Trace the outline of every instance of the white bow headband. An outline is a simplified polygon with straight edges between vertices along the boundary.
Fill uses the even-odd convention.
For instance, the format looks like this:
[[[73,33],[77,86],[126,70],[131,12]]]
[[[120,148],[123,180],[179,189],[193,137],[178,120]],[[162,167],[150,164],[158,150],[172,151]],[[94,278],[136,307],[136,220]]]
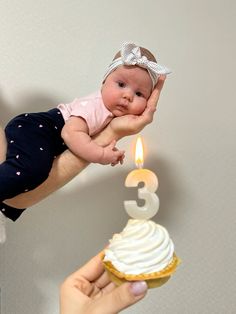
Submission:
[[[153,85],[153,89],[156,84],[160,75],[166,75],[171,73],[171,72],[167,67],[160,65],[155,62],[151,61],[148,60],[146,56],[142,56],[141,53],[140,47],[132,43],[125,43],[122,45],[121,52],[121,57],[114,59],[110,65],[104,77],[104,81],[106,79],[108,75],[112,72],[118,67],[122,65],[133,66],[131,65],[136,65],[146,69],[148,72],[151,78]]]

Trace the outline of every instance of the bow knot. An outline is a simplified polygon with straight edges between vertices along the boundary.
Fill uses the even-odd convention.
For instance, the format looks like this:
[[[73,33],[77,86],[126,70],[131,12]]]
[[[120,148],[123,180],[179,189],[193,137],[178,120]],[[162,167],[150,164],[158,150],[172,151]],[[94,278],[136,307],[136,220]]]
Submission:
[[[132,43],[124,43],[122,46],[121,53],[121,57],[114,60],[113,61],[104,77],[104,79],[113,71],[119,66],[122,65],[132,66],[136,65],[146,69],[148,72],[151,78],[153,84],[153,88],[156,85],[158,78],[161,75],[165,75],[171,73],[169,69],[164,66],[160,65],[155,62],[151,61],[145,56],[141,54],[141,50],[140,47]]]
[[[141,64],[147,65],[149,61],[148,60],[146,56],[142,56],[141,58],[137,60],[137,64],[143,65]]]
[[[121,50],[121,58],[125,65],[134,65],[139,64],[139,65],[143,64],[147,64],[148,59],[147,58],[146,56],[142,56],[141,53],[141,51],[139,47],[134,45],[135,44],[124,43]]]
[[[164,66],[162,66],[153,61],[149,61],[147,57],[146,56],[142,56],[141,52],[140,47],[139,47],[132,43],[125,43],[122,45],[121,54],[121,59],[125,65],[137,65],[147,70],[152,80],[154,86],[156,84],[158,77],[158,76],[163,74],[165,75],[170,73],[170,70]]]

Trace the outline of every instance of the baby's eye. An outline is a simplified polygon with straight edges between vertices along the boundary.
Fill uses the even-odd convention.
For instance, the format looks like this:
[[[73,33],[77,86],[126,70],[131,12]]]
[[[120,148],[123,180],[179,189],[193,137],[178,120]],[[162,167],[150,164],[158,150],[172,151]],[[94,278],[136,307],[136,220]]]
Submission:
[[[125,83],[120,81],[118,83],[119,88],[120,87],[125,87]]]
[[[143,97],[143,94],[140,92],[136,92],[136,95],[139,97]]]

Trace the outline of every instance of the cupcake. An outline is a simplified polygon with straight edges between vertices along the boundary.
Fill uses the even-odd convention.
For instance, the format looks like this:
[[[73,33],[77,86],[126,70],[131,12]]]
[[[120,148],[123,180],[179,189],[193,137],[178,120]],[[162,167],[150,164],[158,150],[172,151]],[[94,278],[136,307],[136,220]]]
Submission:
[[[145,280],[149,288],[159,287],[168,281],[180,262],[174,251],[174,244],[170,238],[167,229],[151,220],[130,219],[122,232],[113,236],[108,247],[104,251],[103,263],[112,281],[119,285],[126,281],[132,281]]]

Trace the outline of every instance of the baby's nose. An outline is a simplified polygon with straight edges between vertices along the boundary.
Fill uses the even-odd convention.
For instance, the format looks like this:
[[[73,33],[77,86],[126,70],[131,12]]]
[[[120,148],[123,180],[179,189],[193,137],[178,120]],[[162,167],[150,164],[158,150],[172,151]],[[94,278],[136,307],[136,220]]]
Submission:
[[[133,100],[133,92],[132,91],[127,89],[128,90],[124,91],[124,93],[123,97],[128,100],[131,101]]]

